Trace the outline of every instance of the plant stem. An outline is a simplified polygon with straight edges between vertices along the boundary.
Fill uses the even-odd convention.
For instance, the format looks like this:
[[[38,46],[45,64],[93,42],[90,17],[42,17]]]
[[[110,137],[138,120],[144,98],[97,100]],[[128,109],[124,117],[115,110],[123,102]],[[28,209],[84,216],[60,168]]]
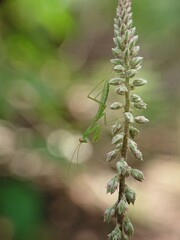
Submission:
[[[129,132],[129,128],[130,124],[127,119],[125,119],[124,126],[124,132],[123,143],[121,153],[122,158],[127,162],[128,144]],[[125,178],[127,178],[123,175],[120,175],[119,178],[119,188],[118,199],[118,203],[119,203],[123,196],[125,188]],[[125,93],[125,107],[124,105],[125,112],[129,112],[130,110],[130,91],[129,89],[127,93]],[[118,217],[117,221],[120,225],[122,229],[124,214],[122,214],[118,216]],[[129,85],[129,79],[126,79],[126,84]]]

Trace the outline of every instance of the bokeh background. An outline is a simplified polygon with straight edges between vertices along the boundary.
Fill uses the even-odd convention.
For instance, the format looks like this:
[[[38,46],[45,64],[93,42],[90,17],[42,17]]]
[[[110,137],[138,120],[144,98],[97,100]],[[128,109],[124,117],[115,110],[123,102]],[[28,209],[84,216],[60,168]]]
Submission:
[[[111,49],[113,45],[112,37],[113,33],[113,21],[117,1],[77,0],[0,0],[0,7],[0,240],[104,240],[114,225],[106,225],[102,223],[104,209],[115,201],[116,196],[105,195],[105,187],[108,180],[115,172],[113,163],[110,167],[105,162],[106,154],[111,148],[111,138],[110,129],[103,126],[102,121],[102,133],[100,141],[95,144],[84,144],[79,153],[79,157],[74,156],[70,165],[73,152],[83,131],[87,128],[97,109],[98,105],[87,98],[88,93],[103,79],[113,78],[112,67],[109,61],[112,57]],[[134,240],[152,239],[157,240],[180,240],[180,149],[180,123],[179,98],[180,90],[179,71],[180,61],[180,0],[133,0],[134,21],[140,38],[141,54],[144,58],[143,67],[139,75],[149,80],[148,84],[138,92],[148,104],[148,109],[143,113],[151,120],[148,125],[140,127],[142,131],[138,140],[139,145],[144,154],[145,160],[142,164],[130,158],[131,165],[144,171],[147,180],[141,184],[130,180],[130,184],[137,192],[137,200],[135,206],[130,208],[130,214],[136,230]],[[113,90],[112,88],[107,104],[113,101]],[[112,121],[112,113],[107,109],[107,119]],[[103,86],[99,85],[93,94],[97,94]]]

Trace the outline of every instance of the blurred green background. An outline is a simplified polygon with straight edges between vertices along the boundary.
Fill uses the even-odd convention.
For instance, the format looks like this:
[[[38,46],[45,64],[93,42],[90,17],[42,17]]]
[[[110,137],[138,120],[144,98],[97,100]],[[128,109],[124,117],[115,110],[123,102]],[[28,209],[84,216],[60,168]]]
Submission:
[[[82,133],[86,129],[97,109],[97,104],[87,98],[88,93],[102,80],[112,78],[110,59],[112,58],[111,48],[113,47],[113,22],[117,1],[73,0],[0,0],[0,7],[0,240],[103,240],[113,227],[102,223],[102,216],[104,209],[115,201],[116,196],[105,195],[105,186],[110,177],[114,174],[114,166],[109,167],[105,162],[106,154],[111,148],[110,144],[111,140],[110,129],[101,126],[103,132],[100,141],[94,145],[90,143],[82,147],[78,158],[74,157],[70,166],[71,157]],[[139,93],[148,104],[148,109],[143,113],[151,120],[148,125],[141,127],[141,134],[138,140],[146,161],[140,164],[133,160],[130,164],[143,170],[147,180],[141,184],[130,181],[131,186],[137,191],[137,199],[135,207],[130,209],[130,214],[133,220],[136,231],[134,239],[180,240],[180,184],[179,138],[180,132],[180,116],[179,105],[180,83],[179,79],[180,51],[179,43],[180,35],[180,0],[133,0],[134,21],[140,38],[141,54],[144,58],[143,67],[139,75],[149,80],[147,84]],[[111,112],[107,110],[108,119],[112,121]],[[112,100],[112,89],[108,105]]]

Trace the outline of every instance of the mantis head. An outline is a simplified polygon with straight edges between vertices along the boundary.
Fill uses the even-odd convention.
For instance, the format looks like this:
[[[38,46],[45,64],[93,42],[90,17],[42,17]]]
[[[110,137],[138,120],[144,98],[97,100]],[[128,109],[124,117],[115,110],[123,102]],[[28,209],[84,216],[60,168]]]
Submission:
[[[88,140],[86,138],[82,137],[80,137],[79,140],[80,143],[88,143]]]

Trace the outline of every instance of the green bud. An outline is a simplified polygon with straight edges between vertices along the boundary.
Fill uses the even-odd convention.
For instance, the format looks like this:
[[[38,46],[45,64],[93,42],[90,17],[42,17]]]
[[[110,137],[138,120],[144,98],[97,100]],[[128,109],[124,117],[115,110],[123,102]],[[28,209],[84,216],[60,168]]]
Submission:
[[[125,19],[124,18],[127,14],[126,10],[124,9],[123,8],[121,15],[121,19]]]
[[[120,27],[121,36],[122,35],[124,35],[126,31],[126,26],[123,22]]]
[[[147,105],[147,104],[142,101],[137,102],[139,103],[134,103],[134,106],[138,109],[146,109]]]
[[[138,181],[142,182],[144,180],[144,176],[142,172],[136,169],[131,169],[131,176]]]
[[[138,116],[134,118],[135,120],[135,122],[140,123],[145,123],[149,122],[149,120],[143,116]]]
[[[107,152],[107,157],[106,161],[109,162],[113,161],[117,156],[119,152],[119,151],[120,150],[116,149],[112,151],[108,153]]]
[[[127,76],[127,78],[133,78],[137,72],[135,69],[130,69],[132,70],[128,70],[126,74]]]
[[[115,37],[118,37],[120,33],[118,29],[117,31],[115,28],[114,33]]]
[[[129,58],[130,54],[130,52],[128,48],[127,47],[124,53],[124,58],[125,62],[127,62]]]
[[[122,84],[117,88],[116,87],[115,92],[119,95],[124,95],[126,91],[127,93],[128,91],[127,87],[123,84]]]
[[[118,24],[114,23],[114,28],[115,30],[119,30],[119,28]]]
[[[117,37],[115,37],[114,36],[113,41],[116,46],[117,48],[118,46],[118,44]]]
[[[123,199],[121,199],[117,206],[118,213],[120,214],[120,215],[125,213],[128,208],[127,202]]]
[[[116,86],[124,83],[124,79],[116,77],[117,78],[114,78],[110,80],[109,79],[109,84],[112,85]]]
[[[112,134],[113,136],[119,132],[122,128],[122,125],[119,123],[115,123],[117,124],[112,125]]]
[[[132,40],[134,41],[135,45],[138,40],[138,35],[137,35],[133,37],[132,36]]]
[[[123,139],[123,135],[122,134],[118,134],[114,136],[112,140],[112,144],[116,144],[122,141]]]
[[[122,238],[122,234],[120,229],[117,225],[114,230],[108,235],[108,240],[120,240]]]
[[[147,80],[140,78],[138,78],[134,80],[132,84],[133,84],[133,86],[137,87],[142,86],[146,84],[147,84]]]
[[[137,46],[133,48],[132,51],[132,56],[134,57],[138,55],[140,48],[141,47]]]
[[[117,37],[117,45],[121,50],[122,51],[126,50],[125,49],[125,45],[123,39],[121,37]]]
[[[131,237],[134,233],[134,228],[131,222],[128,217],[125,218],[129,220],[124,220],[124,224],[123,222],[124,227],[124,231],[127,235],[127,236]]]
[[[127,30],[125,35],[125,39],[124,40],[126,43],[129,42],[131,35],[131,31],[129,30]]]
[[[140,151],[137,146],[137,145],[133,140],[129,139],[128,143],[129,141],[129,145],[131,152],[137,160],[139,160],[143,161],[142,153]]]
[[[130,98],[132,102],[138,103],[138,102],[142,101],[141,97],[135,94],[132,94]]]
[[[117,58],[110,60],[111,63],[115,65],[120,65],[118,64],[123,65],[123,61],[118,58]]]
[[[132,68],[135,67],[141,63],[142,63],[143,57],[137,57],[133,58],[130,62],[130,64]]]
[[[114,23],[118,25],[119,25],[120,21],[118,20],[120,19],[114,18]]]
[[[131,37],[133,38],[134,35],[136,31],[136,27],[133,27],[131,30]]]
[[[129,133],[131,138],[133,139],[138,136],[139,132],[139,130],[137,128],[130,126]]]
[[[133,190],[128,187],[126,187],[125,192],[125,196],[128,203],[128,204],[132,203],[134,205],[136,198],[136,194]]]
[[[128,166],[127,162],[123,159],[122,159],[116,163],[116,168],[119,175],[122,175],[120,174],[124,175],[126,173]]]
[[[128,21],[127,25],[127,29],[131,29],[133,24],[133,23],[132,19]]]
[[[110,109],[115,110],[117,110],[123,107],[123,104],[119,102],[115,102],[111,104]]]
[[[118,181],[118,175],[115,175],[107,184],[106,191],[107,189],[107,193],[111,193],[112,194],[117,190],[119,182]]]
[[[114,71],[118,73],[122,72],[123,70],[124,72],[124,67],[121,65],[117,65],[114,67]]]
[[[119,56],[120,53],[121,55],[121,50],[120,49],[116,47],[117,48],[112,48],[112,51],[115,56]]]
[[[142,65],[140,64],[136,66],[135,67],[136,71],[139,71],[142,67]]]
[[[129,112],[124,112],[125,119],[130,123],[133,123],[134,122],[134,118],[132,114]]]
[[[105,213],[104,214],[104,222],[108,223],[113,220],[115,214],[115,210],[113,206],[112,208],[110,208],[106,209]]]

